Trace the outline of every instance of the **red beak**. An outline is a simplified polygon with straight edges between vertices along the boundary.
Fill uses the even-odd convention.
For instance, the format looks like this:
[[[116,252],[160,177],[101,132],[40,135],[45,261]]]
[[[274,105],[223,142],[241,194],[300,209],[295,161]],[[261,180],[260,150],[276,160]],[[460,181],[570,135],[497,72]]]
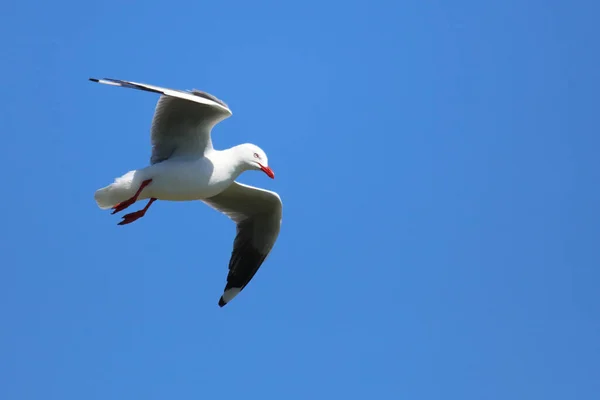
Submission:
[[[266,167],[260,164],[259,164],[262,171],[266,173],[271,179],[274,179],[275,176],[274,173],[270,167]]]

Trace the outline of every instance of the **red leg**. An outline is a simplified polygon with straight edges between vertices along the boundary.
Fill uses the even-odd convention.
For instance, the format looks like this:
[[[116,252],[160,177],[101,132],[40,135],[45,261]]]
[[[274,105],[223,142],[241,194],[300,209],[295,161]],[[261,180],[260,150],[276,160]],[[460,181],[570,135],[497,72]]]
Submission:
[[[147,204],[143,209],[123,216],[123,220],[117,225],[125,225],[131,223],[144,216],[146,212],[152,203],[158,199],[155,198],[151,198]]]
[[[133,197],[118,204],[113,207],[113,212],[110,214],[114,214],[125,209],[130,206],[136,202],[143,189],[152,182],[152,178],[147,180],[143,181],[138,190]]]

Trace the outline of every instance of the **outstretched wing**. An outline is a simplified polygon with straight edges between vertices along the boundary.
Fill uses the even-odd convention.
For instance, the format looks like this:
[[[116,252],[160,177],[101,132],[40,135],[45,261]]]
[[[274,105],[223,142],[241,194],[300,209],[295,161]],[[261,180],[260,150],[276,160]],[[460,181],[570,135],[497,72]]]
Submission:
[[[216,124],[232,115],[228,106],[222,101],[210,94],[198,90],[184,91],[127,81],[108,78],[101,79],[89,78],[94,82],[157,93],[161,95],[156,106],[151,129],[151,139],[152,149],[151,164],[157,163],[172,157],[185,156],[202,156],[207,149],[212,149],[211,130]]]
[[[226,286],[218,304],[222,307],[234,298],[249,283],[269,254],[275,243],[279,234],[282,217],[282,201],[277,193],[234,182],[227,189],[218,195],[208,199],[203,200],[206,204],[225,214],[237,224],[236,235],[230,260]]]

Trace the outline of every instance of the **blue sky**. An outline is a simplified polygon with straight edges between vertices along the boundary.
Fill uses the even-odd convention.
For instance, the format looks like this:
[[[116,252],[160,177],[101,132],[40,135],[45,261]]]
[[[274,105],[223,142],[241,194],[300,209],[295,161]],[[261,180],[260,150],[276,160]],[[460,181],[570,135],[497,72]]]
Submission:
[[[0,102],[3,140],[0,241],[0,398],[8,400],[252,398],[269,399],[593,399],[600,393],[600,272],[600,181],[598,95],[600,88],[597,1],[437,1],[171,2],[22,2],[5,3],[0,20],[2,95]],[[273,252],[247,288],[223,310],[216,305],[225,283],[235,225],[200,202],[155,204],[145,218],[125,227],[115,225],[121,219],[97,208],[92,193],[129,170],[146,166],[150,154],[148,130],[157,97],[153,94],[102,86],[86,81],[89,76],[121,78],[181,89],[200,88],[226,100],[235,114],[212,131],[216,148],[226,148],[242,142],[255,142],[267,152],[276,180],[249,171],[240,181],[278,191],[284,202],[283,228]]]

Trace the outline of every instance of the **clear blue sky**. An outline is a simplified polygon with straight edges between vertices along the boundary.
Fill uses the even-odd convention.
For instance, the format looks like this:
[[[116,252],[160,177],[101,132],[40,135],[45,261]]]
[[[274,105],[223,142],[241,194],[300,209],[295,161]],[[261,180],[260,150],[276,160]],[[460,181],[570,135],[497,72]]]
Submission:
[[[600,392],[600,185],[598,1],[322,1],[49,2],[24,0],[5,3],[0,17],[2,158],[0,248],[0,398],[4,400],[213,399],[597,399]],[[116,225],[120,218],[97,208],[92,194],[123,173],[146,165],[150,154],[148,131],[157,95],[89,83],[89,76],[121,78],[175,88],[207,90],[228,102],[235,114],[213,130],[215,146],[223,148],[253,141],[266,151],[276,175],[274,182],[261,173],[245,173],[240,181],[278,191],[284,202],[283,230],[273,252],[249,286],[225,308],[219,308],[235,227],[228,219],[200,202],[155,204],[146,217],[124,228]]]

